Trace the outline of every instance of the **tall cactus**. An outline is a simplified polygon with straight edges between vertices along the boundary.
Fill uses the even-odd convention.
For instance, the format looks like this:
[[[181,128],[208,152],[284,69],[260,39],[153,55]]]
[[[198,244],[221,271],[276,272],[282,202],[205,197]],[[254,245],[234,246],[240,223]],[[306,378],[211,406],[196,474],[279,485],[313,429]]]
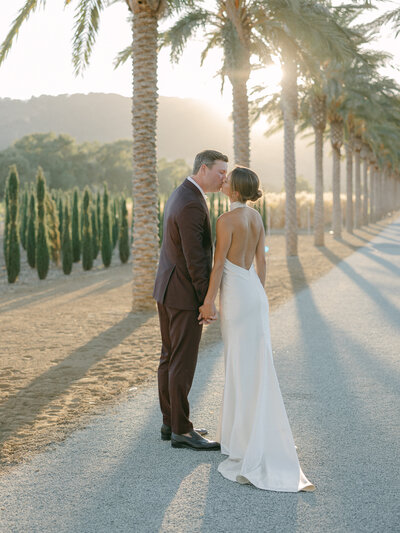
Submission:
[[[108,193],[107,183],[104,184],[103,205],[102,235],[101,253],[103,264],[106,268],[111,264],[112,254],[111,230],[110,225],[109,197]]]
[[[61,193],[60,193],[57,201],[58,219],[59,222],[58,227],[59,234],[61,239],[62,239],[63,231],[63,222],[64,212],[63,197]]]
[[[122,199],[121,214],[121,222],[119,240],[119,253],[120,259],[122,263],[126,263],[128,261],[130,252],[129,237],[128,218],[128,214],[126,206],[126,202],[125,198]]]
[[[223,205],[222,200],[221,193],[218,193],[218,218],[223,212]]]
[[[262,219],[265,233],[267,230],[267,210],[266,201],[266,197],[267,196],[263,195],[262,208]]]
[[[93,266],[93,245],[92,241],[91,210],[91,198],[89,189],[86,187],[84,192],[83,203],[83,221],[82,244],[82,265],[84,270],[90,270]]]
[[[39,167],[37,177],[37,188],[38,218],[38,223],[36,244],[36,266],[39,278],[42,280],[46,278],[48,272],[50,259],[49,254],[47,239],[46,216],[45,198],[46,196],[46,182],[41,167]]]
[[[7,256],[8,234],[8,229],[10,220],[9,201],[8,181],[6,182],[5,191],[5,223],[4,227],[3,244],[3,250],[5,263],[7,266]]]
[[[19,242],[18,213],[19,179],[16,166],[14,164],[10,169],[10,173],[8,179],[8,185],[9,219],[7,235],[7,262],[6,262],[8,281],[10,283],[14,283],[17,279],[20,272],[20,249]]]
[[[98,255],[99,251],[99,222],[97,216],[97,208],[96,206],[92,204],[91,211],[91,215],[92,237],[92,243],[93,259],[96,259]]]
[[[31,192],[29,203],[28,229],[27,232],[27,259],[28,263],[31,268],[35,268],[36,262],[36,205],[35,196],[34,192]]]
[[[101,222],[102,224],[101,209],[101,199],[100,192],[97,193],[96,204],[96,211],[98,226],[98,242],[99,250],[101,247],[101,243],[102,229]]]
[[[53,194],[46,193],[45,199],[46,215],[46,219],[47,235],[48,245],[52,261],[57,265],[60,263],[61,242],[59,230],[59,222],[57,205]]]
[[[119,235],[119,203],[118,198],[114,198],[113,202],[112,215],[112,243],[113,249],[114,249],[117,243]]]
[[[209,209],[210,215],[210,222],[213,242],[215,241],[216,235],[216,223],[217,217],[215,211],[215,195],[213,192],[210,196],[210,211]]]
[[[158,210],[159,230],[159,246],[161,246],[163,238],[163,232],[164,212],[164,205],[166,204],[161,204],[161,200],[159,197],[158,202]]]
[[[75,188],[73,194],[72,229],[72,237],[73,259],[74,262],[79,262],[81,253],[81,229],[79,207],[79,192],[77,188]]]
[[[27,233],[28,215],[28,190],[25,184],[25,187],[23,195],[21,215],[20,232],[20,239],[23,249],[26,250]]]
[[[72,248],[71,231],[70,210],[68,198],[65,203],[63,218],[63,223],[62,246],[62,266],[64,274],[68,275],[72,272],[73,260]]]

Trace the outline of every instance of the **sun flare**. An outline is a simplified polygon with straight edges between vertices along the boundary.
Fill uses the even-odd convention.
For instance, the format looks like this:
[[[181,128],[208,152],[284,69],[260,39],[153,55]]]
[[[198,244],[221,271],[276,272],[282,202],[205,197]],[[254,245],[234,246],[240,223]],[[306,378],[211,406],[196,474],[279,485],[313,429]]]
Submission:
[[[279,90],[279,86],[281,81],[282,75],[282,70],[280,64],[274,63],[264,68],[253,70],[250,77],[249,84],[251,87],[255,87],[259,86],[263,87],[270,92],[274,92]]]

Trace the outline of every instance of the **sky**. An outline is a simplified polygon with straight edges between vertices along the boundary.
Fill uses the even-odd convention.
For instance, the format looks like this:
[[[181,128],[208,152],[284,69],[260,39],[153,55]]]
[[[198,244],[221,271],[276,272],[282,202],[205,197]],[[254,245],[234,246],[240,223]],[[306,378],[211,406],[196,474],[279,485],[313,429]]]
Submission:
[[[74,24],[73,13],[76,2],[64,9],[64,0],[51,0],[46,3],[46,8],[37,10],[22,27],[18,37],[0,70],[0,98],[26,99],[43,94],[51,95],[94,92],[113,93],[130,96],[132,92],[132,68],[128,63],[114,71],[113,62],[118,52],[126,47],[131,41],[131,32],[126,4],[120,1],[109,7],[102,13],[100,29],[89,66],[82,76],[74,77],[71,57],[73,28]],[[200,68],[200,56],[203,46],[200,38],[188,45],[178,65],[171,65],[168,50],[162,50],[159,56],[158,86],[160,95],[204,100],[227,115],[231,112],[231,85],[226,80],[224,92],[221,96],[221,79],[214,76],[222,64],[219,51],[212,51],[204,66]],[[1,0],[0,15],[0,40],[3,41],[16,15],[26,0]],[[392,66],[400,68],[400,38],[396,41],[389,27],[382,29],[380,38],[375,47],[395,54]],[[249,84],[257,84],[267,77],[273,86],[279,84],[280,66],[271,66],[267,72],[255,71]],[[394,7],[398,2],[377,2],[380,7],[374,13],[374,17],[390,7]],[[386,72],[400,81],[400,72],[391,68]]]

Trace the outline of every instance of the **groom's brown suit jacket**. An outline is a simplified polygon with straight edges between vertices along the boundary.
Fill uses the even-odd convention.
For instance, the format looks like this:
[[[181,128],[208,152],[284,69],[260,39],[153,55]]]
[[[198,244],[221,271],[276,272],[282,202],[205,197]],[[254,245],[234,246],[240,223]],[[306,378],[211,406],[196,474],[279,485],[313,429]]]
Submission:
[[[185,310],[195,310],[203,303],[208,287],[212,264],[212,240],[208,207],[201,192],[193,183],[186,179],[171,195],[166,204],[164,212],[163,239],[153,295],[157,302],[161,303],[168,307]]]

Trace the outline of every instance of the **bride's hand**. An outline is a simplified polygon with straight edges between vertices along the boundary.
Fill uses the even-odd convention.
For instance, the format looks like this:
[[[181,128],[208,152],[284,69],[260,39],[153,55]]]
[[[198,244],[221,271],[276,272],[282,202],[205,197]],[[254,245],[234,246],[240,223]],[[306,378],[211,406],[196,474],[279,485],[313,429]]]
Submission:
[[[208,324],[217,319],[217,313],[216,308],[214,303],[204,303],[199,309],[199,314],[198,319],[201,325],[202,324]]]

